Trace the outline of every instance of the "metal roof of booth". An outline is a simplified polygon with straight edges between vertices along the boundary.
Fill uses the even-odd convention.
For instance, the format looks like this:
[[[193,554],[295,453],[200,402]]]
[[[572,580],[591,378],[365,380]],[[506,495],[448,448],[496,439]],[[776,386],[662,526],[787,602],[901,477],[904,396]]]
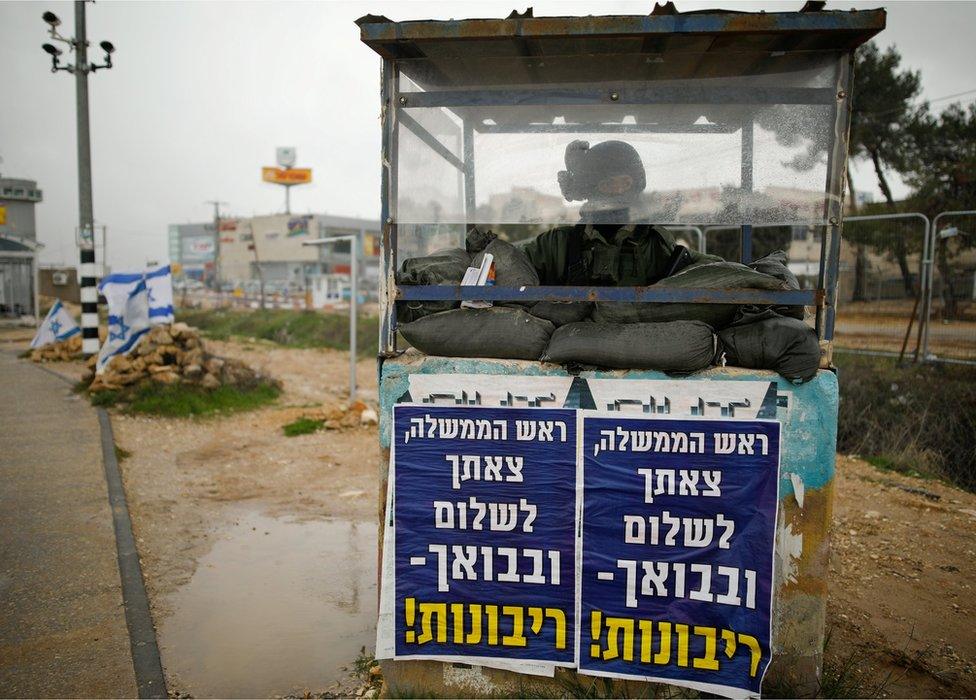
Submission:
[[[883,9],[859,11],[818,11],[747,13],[718,10],[668,14],[567,17],[533,17],[514,13],[505,19],[430,20],[395,22],[383,16],[367,15],[356,21],[361,29],[361,39],[383,57],[394,59],[426,58],[433,59],[456,56],[462,45],[466,56],[523,56],[599,54],[664,54],[676,52],[799,51],[852,50],[884,29],[886,13]]]

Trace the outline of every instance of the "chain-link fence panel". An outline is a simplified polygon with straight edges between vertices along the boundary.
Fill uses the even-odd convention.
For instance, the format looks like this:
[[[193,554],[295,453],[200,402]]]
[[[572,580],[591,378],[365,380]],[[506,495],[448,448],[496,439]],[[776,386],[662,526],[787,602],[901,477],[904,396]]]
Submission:
[[[928,325],[925,349],[929,358],[976,362],[976,214],[959,215],[940,215],[937,225],[939,230],[934,232],[931,299],[928,311]]]
[[[923,304],[923,259],[928,224],[924,218],[909,215],[905,218],[847,218],[843,228],[838,276],[835,348],[885,354],[905,352],[906,357],[914,357],[922,336],[919,321]]]

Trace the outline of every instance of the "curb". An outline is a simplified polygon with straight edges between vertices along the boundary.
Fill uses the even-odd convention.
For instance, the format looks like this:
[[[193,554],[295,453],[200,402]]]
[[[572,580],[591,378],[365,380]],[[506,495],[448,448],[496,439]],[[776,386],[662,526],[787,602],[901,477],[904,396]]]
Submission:
[[[108,499],[112,514],[126,623],[130,641],[131,654],[139,698],[168,698],[167,689],[140,562],[132,530],[132,526],[118,462],[116,457],[114,437],[108,412],[104,408],[96,407],[99,425],[104,469],[108,492]],[[40,364],[30,363],[73,387],[74,382],[69,378]]]

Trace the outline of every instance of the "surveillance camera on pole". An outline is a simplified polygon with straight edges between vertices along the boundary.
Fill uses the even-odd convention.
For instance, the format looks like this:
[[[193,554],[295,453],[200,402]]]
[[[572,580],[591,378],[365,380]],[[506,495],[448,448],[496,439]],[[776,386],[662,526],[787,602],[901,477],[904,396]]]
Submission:
[[[98,70],[112,68],[112,55],[116,49],[110,41],[101,41],[100,46],[104,53],[104,64],[89,63],[85,0],[75,0],[75,37],[65,38],[58,31],[61,21],[54,12],[46,11],[42,14],[42,19],[48,26],[48,34],[54,41],[67,44],[75,54],[74,64],[61,65],[59,60],[64,52],[52,43],[42,44],[43,50],[52,57],[52,72],[65,71],[74,75],[76,88],[77,131],[79,182],[79,220],[78,241],[80,249],[80,260],[83,354],[88,355],[96,354],[99,349],[95,253],[95,230],[92,200],[91,165],[87,74]]]

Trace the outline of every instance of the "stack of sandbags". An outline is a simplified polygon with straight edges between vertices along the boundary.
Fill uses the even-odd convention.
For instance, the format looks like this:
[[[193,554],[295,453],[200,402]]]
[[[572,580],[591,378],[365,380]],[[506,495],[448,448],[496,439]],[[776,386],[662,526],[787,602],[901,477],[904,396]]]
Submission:
[[[82,350],[82,339],[80,334],[77,334],[65,340],[52,343],[36,348],[30,351],[30,359],[34,362],[69,361],[75,358]]]
[[[178,382],[197,385],[206,389],[215,389],[223,385],[252,386],[264,378],[245,364],[237,360],[218,357],[206,352],[198,331],[183,323],[174,323],[170,325],[158,325],[151,328],[130,353],[114,357],[101,374],[94,374],[95,356],[89,360],[91,391],[115,390],[147,381],[163,384],[173,384]]]
[[[720,303],[540,302],[499,302],[487,309],[458,308],[458,302],[398,303],[398,331],[413,347],[429,355],[540,360],[572,365],[628,369],[651,369],[676,374],[691,374],[716,363],[723,356],[728,364],[757,369],[775,369],[792,382],[808,381],[819,367],[819,345],[813,329],[803,323],[803,306],[762,307]],[[493,256],[497,286],[519,288],[539,285],[538,274],[524,251],[490,233],[473,228],[468,232],[465,248],[443,250],[426,257],[406,260],[396,279],[408,284],[459,284],[467,266],[480,267],[485,253]],[[709,261],[691,266],[655,284],[660,288],[799,290],[797,278],[789,271],[785,252],[777,251],[748,265],[722,261]]]

